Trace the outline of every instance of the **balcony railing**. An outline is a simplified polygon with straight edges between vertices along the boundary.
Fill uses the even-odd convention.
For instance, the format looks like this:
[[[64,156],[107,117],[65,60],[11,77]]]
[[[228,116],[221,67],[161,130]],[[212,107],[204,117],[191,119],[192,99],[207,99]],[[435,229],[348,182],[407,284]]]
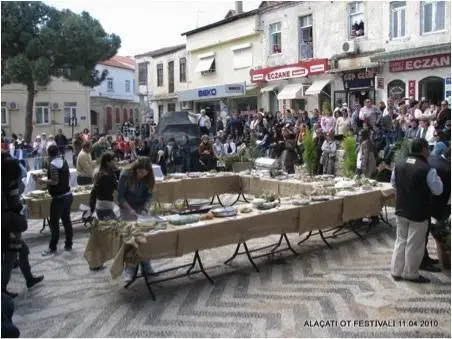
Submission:
[[[313,50],[310,44],[307,44],[303,43],[299,45],[299,58],[300,60],[309,59],[313,58]]]

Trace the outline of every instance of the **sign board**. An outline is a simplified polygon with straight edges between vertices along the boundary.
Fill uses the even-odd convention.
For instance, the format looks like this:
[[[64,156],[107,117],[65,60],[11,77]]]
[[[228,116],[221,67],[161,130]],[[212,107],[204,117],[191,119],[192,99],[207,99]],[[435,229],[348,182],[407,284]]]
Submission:
[[[389,64],[389,68],[390,72],[394,73],[399,72],[412,71],[437,68],[446,67],[450,67],[451,63],[451,54],[441,54],[439,55],[435,55],[420,57],[413,58],[402,60],[391,61]]]
[[[406,86],[404,82],[400,80],[394,80],[389,83],[388,84],[388,98],[390,97],[394,99],[394,101],[398,102],[403,98],[406,96]]]
[[[444,100],[447,100],[450,108],[451,104],[451,77],[450,75],[445,77],[445,87]]]
[[[408,96],[413,98],[415,97],[416,87],[416,81],[414,80],[409,80],[408,85]]]
[[[385,78],[376,76],[375,79],[375,87],[378,89],[384,89],[384,79]]]
[[[187,101],[212,100],[218,100],[222,98],[228,97],[241,96],[245,95],[246,89],[245,83],[237,83],[233,84],[219,85],[214,85],[207,87],[184,91],[178,93],[178,102]]]
[[[259,69],[253,69],[250,71],[251,81],[252,83],[256,83],[269,82],[279,80],[296,78],[305,77],[309,75],[322,74],[328,72],[328,59],[315,59],[311,60],[292,64],[279,66]]]
[[[345,72],[343,75],[344,87],[345,89],[364,88],[373,87],[374,85],[375,77],[376,73],[376,69],[362,69],[360,70]]]

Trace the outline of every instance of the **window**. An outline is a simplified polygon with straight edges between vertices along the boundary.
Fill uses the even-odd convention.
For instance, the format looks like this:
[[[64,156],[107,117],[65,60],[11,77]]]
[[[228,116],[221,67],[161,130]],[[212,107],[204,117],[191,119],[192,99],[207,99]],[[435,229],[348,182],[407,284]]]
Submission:
[[[174,112],[176,111],[175,104],[173,103],[168,103],[168,112]]]
[[[393,39],[400,38],[405,36],[406,22],[406,1],[395,1],[390,4],[391,10],[391,38]]]
[[[357,1],[349,3],[349,17],[350,37],[352,38],[362,36],[364,36],[365,32],[364,27],[364,2],[360,1]]]
[[[65,102],[64,105],[64,124],[67,125],[71,126],[71,122],[75,122],[75,118],[77,117],[76,110],[77,103],[71,102]]]
[[[159,119],[163,114],[164,106],[162,105],[158,105],[158,111]]]
[[[270,27],[270,42],[271,54],[275,54],[280,53],[282,52],[281,43],[281,22],[276,22],[278,23],[271,24]]]
[[[250,43],[235,47],[233,50],[233,68],[236,69],[240,69],[247,68],[252,66],[252,52],[251,45]]]
[[[163,64],[158,64],[157,67],[157,86],[159,87],[163,87]]]
[[[147,62],[143,62],[138,64],[138,81],[140,85],[145,84],[147,84],[148,66],[148,64]]]
[[[49,103],[39,102],[37,102],[35,106],[36,125],[40,125],[49,124],[50,122],[50,116]]]
[[[6,102],[2,102],[1,105],[1,125],[8,125],[8,114],[7,109]]]
[[[174,93],[174,61],[169,61],[168,64],[168,92],[170,93]]]
[[[125,80],[125,92],[129,93],[131,90],[131,84],[130,80]]]
[[[112,92],[114,90],[113,85],[113,78],[107,78],[107,91],[111,91]]]
[[[421,4],[421,30],[422,34],[440,31],[445,29],[445,1],[422,1]]]
[[[300,60],[313,58],[313,44],[312,15],[307,15],[309,16],[304,16],[300,18],[300,41],[299,52]]]
[[[179,67],[180,75],[180,81],[181,83],[185,83],[186,81],[186,58],[184,57],[185,58],[180,58],[180,63]]]

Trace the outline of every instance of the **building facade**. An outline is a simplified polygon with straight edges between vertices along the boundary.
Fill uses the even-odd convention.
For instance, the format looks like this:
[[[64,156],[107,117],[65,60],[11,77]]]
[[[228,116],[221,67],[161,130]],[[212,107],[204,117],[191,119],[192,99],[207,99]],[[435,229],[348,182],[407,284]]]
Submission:
[[[153,118],[154,122],[158,123],[159,117],[166,112],[172,112],[179,111],[184,107],[184,103],[177,100],[177,93],[187,89],[188,84],[187,57],[187,53],[184,45],[178,45],[167,47],[136,56],[137,70],[136,75],[138,79],[138,91],[142,105],[143,112],[147,118]]]
[[[286,108],[311,110],[329,102],[333,105],[342,102],[362,104],[367,97],[375,101],[387,100],[388,96],[399,98],[410,96],[417,99],[426,98],[437,102],[445,97],[445,82],[450,81],[450,1],[426,1],[332,2],[322,1],[318,2],[290,2],[268,7],[261,7],[259,11],[262,36],[262,64],[255,66],[251,72],[251,81],[259,84],[262,106],[267,110],[275,111]],[[326,60],[328,67],[324,69]]]
[[[100,63],[95,68],[100,72],[107,69],[108,73],[106,80],[96,87],[90,90],[91,111],[90,112],[92,126],[105,133],[115,133],[120,127],[122,123],[129,122],[140,123],[139,99],[136,93],[135,68],[135,63],[134,59],[129,57],[116,56]]]
[[[188,65],[188,90],[179,93],[178,98],[179,102],[186,102],[195,113],[204,108],[214,123],[219,116],[225,116],[233,111],[246,112],[256,112],[258,108],[258,94],[256,86],[251,84],[249,76],[251,70],[254,65],[261,64],[261,45],[258,10],[242,12],[241,2],[237,2],[235,10],[229,12],[224,20],[183,33],[186,37]]]
[[[74,127],[75,131],[80,131],[86,128],[91,129],[90,108],[90,96],[89,89],[81,85],[77,82],[73,82],[60,78],[55,78],[45,87],[37,86],[33,104],[33,138],[37,135],[44,133],[48,135],[55,135],[59,129],[62,129],[64,134],[69,138],[72,134],[73,129],[71,125],[72,121],[76,124]],[[25,134],[25,122],[27,99],[27,92],[26,87],[20,84],[10,84],[2,86],[1,97],[1,122],[2,128],[8,133]],[[72,120],[71,121],[71,117],[77,118]]]

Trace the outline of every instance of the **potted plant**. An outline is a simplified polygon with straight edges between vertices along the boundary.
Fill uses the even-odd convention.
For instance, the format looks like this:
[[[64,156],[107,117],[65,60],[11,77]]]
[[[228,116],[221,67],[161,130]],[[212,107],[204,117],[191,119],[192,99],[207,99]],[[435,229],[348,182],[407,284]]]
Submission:
[[[344,153],[344,155],[342,171],[342,175],[346,177],[353,177],[356,171],[357,160],[357,156],[356,149],[357,143],[355,137],[351,136],[348,136],[343,139],[342,146]]]
[[[435,223],[437,224],[432,224],[431,228],[431,232],[434,238],[436,243],[437,251],[438,258],[442,267],[446,270],[450,270],[451,264],[451,221],[450,216],[446,221]]]
[[[303,155],[303,160],[306,165],[306,168],[310,176],[314,176],[314,171],[316,167],[317,157],[316,149],[312,133],[309,130],[304,137],[303,140],[303,146],[304,150]]]

